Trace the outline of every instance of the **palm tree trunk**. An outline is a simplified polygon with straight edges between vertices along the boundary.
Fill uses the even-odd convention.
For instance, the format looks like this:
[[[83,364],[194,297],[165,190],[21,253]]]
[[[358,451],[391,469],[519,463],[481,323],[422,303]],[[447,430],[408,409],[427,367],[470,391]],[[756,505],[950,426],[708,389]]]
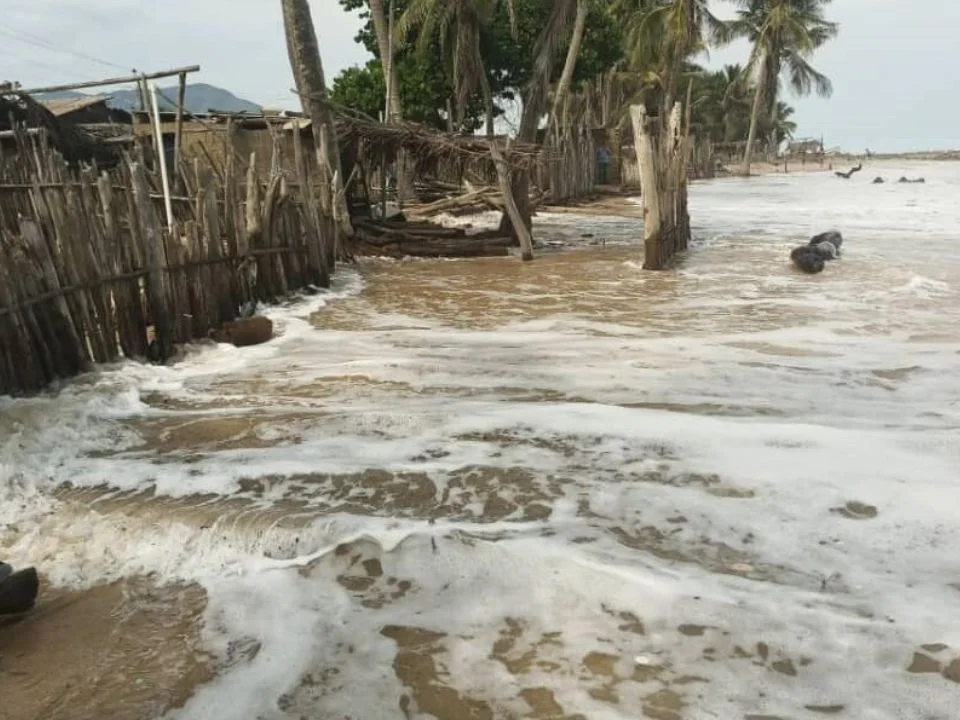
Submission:
[[[397,123],[402,120],[402,116],[397,68],[395,63],[396,47],[395,43],[391,42],[390,33],[391,24],[384,11],[383,0],[368,0],[386,86],[386,122]],[[412,199],[414,195],[414,181],[411,167],[405,152],[400,151],[396,159],[398,199],[402,202]],[[391,15],[393,9],[391,1]]]
[[[389,86],[386,105],[386,116],[389,122],[395,122],[401,118],[400,102],[396,68],[389,36],[389,25],[385,14],[382,0],[369,0],[369,6],[385,80]]]
[[[585,29],[585,25],[589,9],[589,0],[578,0],[577,11],[574,27],[563,70],[558,84],[551,115],[550,125],[555,126],[558,122],[560,109],[570,89]]]
[[[341,234],[348,236],[353,234],[345,195],[342,191],[343,176],[337,135],[332,114],[327,103],[327,93],[321,58],[308,0],[282,0],[283,21],[290,64],[304,111],[311,118],[311,127],[320,174],[324,185],[321,200],[324,211],[337,220]]]
[[[555,0],[551,6],[548,19],[537,40],[533,69],[530,81],[522,97],[523,106],[516,141],[523,143],[534,143],[547,98],[547,91],[554,67],[554,60],[570,20],[570,14],[576,0]],[[532,227],[532,210],[529,199],[530,177],[529,169],[513,171],[512,186],[514,195],[520,215],[527,228]],[[508,215],[504,212],[500,225],[501,232],[508,234],[519,240]]]
[[[751,163],[753,146],[755,141],[765,88],[765,75],[761,66],[761,71],[758,75],[758,79],[753,101],[752,106],[748,136],[741,170],[741,174],[745,176],[750,176]],[[765,65],[766,61],[764,58],[761,62]]]

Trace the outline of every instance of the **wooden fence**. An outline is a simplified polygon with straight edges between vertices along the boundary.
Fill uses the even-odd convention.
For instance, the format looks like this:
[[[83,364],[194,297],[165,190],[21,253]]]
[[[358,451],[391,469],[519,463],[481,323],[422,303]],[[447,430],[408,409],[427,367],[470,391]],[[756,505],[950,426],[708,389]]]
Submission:
[[[277,170],[265,181],[256,176],[256,156],[242,158],[229,151],[221,164],[206,156],[184,158],[173,174],[179,190],[172,203],[173,223],[168,225],[153,156],[142,144],[111,172],[68,168],[59,154],[46,146],[43,135],[18,136],[18,151],[0,156],[0,395],[30,392],[104,362],[121,358],[167,358],[174,344],[207,337],[211,329],[237,317],[239,309],[250,300],[268,300],[298,288],[327,284],[336,253],[332,220],[322,214],[308,166],[312,159],[295,143],[295,174]]]
[[[592,135],[583,127],[569,131],[554,139],[551,150],[546,154],[541,156],[537,176],[539,186],[547,192],[550,203],[562,203],[576,200],[592,195],[595,190],[597,179],[597,150]]]

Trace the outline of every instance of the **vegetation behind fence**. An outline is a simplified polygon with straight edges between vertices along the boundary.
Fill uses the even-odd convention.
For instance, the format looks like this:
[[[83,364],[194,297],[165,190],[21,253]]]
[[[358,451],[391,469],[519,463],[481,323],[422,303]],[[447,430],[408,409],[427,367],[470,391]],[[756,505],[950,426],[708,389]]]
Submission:
[[[221,163],[205,155],[183,159],[170,180],[178,190],[172,200],[173,222],[168,227],[159,177],[149,150],[142,145],[109,172],[69,168],[58,153],[46,146],[43,134],[17,137],[17,151],[0,154],[0,395],[36,391],[58,378],[66,378],[92,365],[126,357],[167,358],[174,344],[207,337],[211,329],[237,317],[240,308],[252,300],[267,300],[308,285],[327,285],[337,250],[329,239],[336,237],[331,221],[320,209],[308,164],[313,161],[294,140],[294,172],[284,171],[282,162],[270,162],[274,170],[265,182],[256,174],[256,156],[240,157],[229,147]]]

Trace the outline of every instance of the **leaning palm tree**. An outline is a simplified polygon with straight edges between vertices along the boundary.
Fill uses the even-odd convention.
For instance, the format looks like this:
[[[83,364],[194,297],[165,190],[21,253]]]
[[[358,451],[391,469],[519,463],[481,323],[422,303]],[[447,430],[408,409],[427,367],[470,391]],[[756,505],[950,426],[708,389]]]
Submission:
[[[546,20],[534,43],[532,72],[525,88],[521,90],[522,108],[520,121],[516,137],[519,142],[532,143],[536,141],[537,131],[546,108],[552,78],[558,53],[562,45],[568,38],[568,32],[575,17],[578,0],[554,0],[550,5]],[[523,222],[529,229],[532,224],[532,210],[529,199],[530,173],[528,169],[517,169],[512,176],[512,190]],[[500,225],[501,231],[516,235],[509,217],[504,213]]]
[[[825,19],[823,8],[830,0],[736,0],[740,6],[737,18],[729,23],[720,35],[721,41],[728,41],[740,36],[749,39],[753,47],[745,71],[755,82],[750,124],[741,173],[749,176],[753,149],[761,116],[765,107],[769,118],[775,105],[777,82],[784,71],[791,87],[799,96],[808,94],[815,89],[822,97],[832,94],[832,85],[829,79],[810,64],[809,60],[815,50],[838,34],[838,25]]]
[[[585,30],[586,22],[592,0],[577,0],[577,11],[572,34],[564,66],[554,97],[550,120],[550,125],[555,127],[558,122],[561,108],[567,100]]]
[[[439,41],[455,91],[457,122],[462,122],[469,100],[478,89],[482,93],[485,105],[487,134],[493,136],[494,105],[490,84],[481,50],[481,36],[483,29],[493,21],[500,0],[412,0],[400,18],[396,28],[398,42],[405,43],[410,36],[412,30],[416,30],[416,47],[423,54],[428,53],[432,42]],[[508,12],[515,29],[515,11],[514,0],[507,0]]]

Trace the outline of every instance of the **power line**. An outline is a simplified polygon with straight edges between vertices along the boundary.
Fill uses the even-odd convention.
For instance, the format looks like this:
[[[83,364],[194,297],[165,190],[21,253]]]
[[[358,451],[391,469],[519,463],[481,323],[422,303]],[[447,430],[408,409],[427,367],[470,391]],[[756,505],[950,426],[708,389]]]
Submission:
[[[73,50],[69,48],[57,45],[41,37],[28,32],[14,28],[8,24],[4,23],[0,25],[0,33],[15,40],[51,51],[72,55],[85,60],[116,69],[129,70],[130,68],[84,53]]]
[[[31,58],[27,58],[21,55],[12,52],[7,48],[0,48],[0,54],[7,56],[24,63],[44,68],[59,74],[66,74],[73,77],[81,77],[74,69],[67,69],[63,66],[57,66]]]

